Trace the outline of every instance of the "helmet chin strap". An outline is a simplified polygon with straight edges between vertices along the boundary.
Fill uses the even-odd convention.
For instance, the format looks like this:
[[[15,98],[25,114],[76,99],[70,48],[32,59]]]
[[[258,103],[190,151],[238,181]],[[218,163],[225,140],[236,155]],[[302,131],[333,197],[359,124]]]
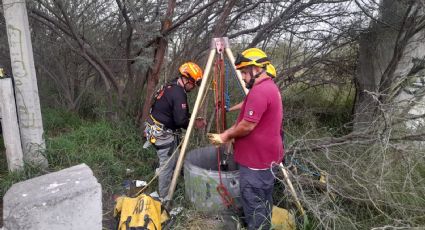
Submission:
[[[254,75],[253,71],[253,67],[250,67],[250,73],[249,71],[250,77],[250,79],[248,83],[246,83],[246,87],[247,89],[251,89],[253,86],[255,82],[255,79],[259,77],[261,74],[265,72],[265,69],[261,69],[263,70]]]
[[[181,74],[180,78],[183,85],[183,89],[184,87],[185,92],[187,92],[186,87],[187,83],[188,85],[190,80],[189,79],[189,78],[186,77],[182,75]],[[183,78],[186,78],[187,80],[187,82],[184,81]]]

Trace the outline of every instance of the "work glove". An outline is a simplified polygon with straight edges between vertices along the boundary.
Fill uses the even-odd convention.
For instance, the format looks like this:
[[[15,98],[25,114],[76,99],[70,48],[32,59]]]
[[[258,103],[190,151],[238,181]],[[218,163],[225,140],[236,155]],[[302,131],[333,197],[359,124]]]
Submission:
[[[220,145],[224,143],[220,136],[220,134],[214,133],[208,133],[207,136],[211,144],[216,145]]]

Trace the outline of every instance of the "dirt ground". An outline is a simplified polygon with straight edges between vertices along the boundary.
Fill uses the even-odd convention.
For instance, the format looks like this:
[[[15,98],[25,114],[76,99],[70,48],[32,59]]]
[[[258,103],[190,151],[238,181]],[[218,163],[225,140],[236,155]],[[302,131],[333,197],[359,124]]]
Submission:
[[[225,230],[242,229],[241,227],[240,220],[236,217],[231,216],[229,213],[222,215],[206,215],[186,207],[183,207],[183,211],[175,217],[171,225],[162,229],[169,230]],[[113,211],[115,204],[113,195],[109,195],[108,197],[104,196],[103,203],[103,230],[114,230],[116,222],[113,217]]]

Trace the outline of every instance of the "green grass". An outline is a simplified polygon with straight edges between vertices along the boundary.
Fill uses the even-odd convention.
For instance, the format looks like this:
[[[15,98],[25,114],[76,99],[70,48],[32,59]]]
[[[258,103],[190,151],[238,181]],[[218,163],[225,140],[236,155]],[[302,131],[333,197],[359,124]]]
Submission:
[[[124,122],[114,125],[106,121],[100,121],[96,122],[87,122],[74,131],[48,139],[47,144],[47,158],[50,164],[57,170],[78,164],[83,163],[87,164],[93,171],[100,182],[105,193],[111,193],[120,192],[122,181],[128,178],[147,180],[153,175],[156,156],[152,150],[144,150],[136,128],[133,124]]]
[[[83,163],[87,164],[93,171],[95,176],[102,185],[103,192],[104,194],[120,193],[124,192],[121,185],[124,179],[135,179],[148,180],[153,176],[154,168],[156,164],[156,154],[152,149],[146,150],[142,148],[142,141],[136,126],[130,122],[122,121],[115,124],[104,120],[98,121],[86,121],[79,118],[74,114],[59,110],[53,110],[49,109],[44,111],[43,115],[44,125],[46,136],[46,150],[45,155],[49,163],[49,168],[45,171],[27,166],[23,172],[15,173],[8,173],[5,154],[1,154],[0,159],[1,164],[0,169],[0,183],[2,196],[13,183],[41,175],[47,172],[57,171],[69,167]],[[0,152],[4,152],[4,147],[0,146]]]
[[[130,121],[111,122],[104,120],[83,120],[77,115],[63,110],[45,109],[43,115],[47,149],[45,153],[50,165],[47,171],[52,172],[83,163],[89,166],[102,186],[104,201],[104,210],[111,211],[113,203],[112,194],[123,194],[122,180],[131,179],[149,180],[153,175],[158,160],[153,149],[145,150],[137,127]],[[387,204],[376,203],[394,219],[400,218],[415,226],[422,226],[425,220],[417,209],[425,204],[423,188],[423,180],[425,173],[423,153],[411,152],[381,152],[379,148],[369,148],[369,146],[353,146],[348,149],[341,148],[333,149],[329,154],[333,161],[331,163],[321,152],[304,155],[298,153],[298,157],[304,157],[332,175],[330,183],[348,194],[354,193],[357,187],[355,183],[350,184],[351,170],[342,163],[364,170],[358,170],[356,175],[372,181],[372,186],[379,178],[379,168],[372,167],[376,159],[386,156],[390,162],[382,178],[386,189],[377,191],[374,186],[370,188],[375,199],[387,202]],[[329,86],[321,89],[306,89],[301,86],[294,86],[283,93],[285,113],[285,143],[288,148],[295,140],[342,135],[351,130],[343,125],[350,121],[353,96],[346,87],[338,88]],[[319,199],[323,198],[322,211],[333,215],[324,219],[329,224],[335,225],[337,229],[367,229],[385,223],[389,220],[369,206],[362,204],[348,203],[344,200],[333,199],[324,196],[324,192],[306,189],[306,194]],[[17,173],[8,173],[2,140],[0,138],[0,191],[2,196],[13,183],[41,175],[47,172],[27,165],[24,171]],[[190,225],[184,215],[191,212],[189,202],[185,200],[183,184],[180,180],[174,197],[177,204],[185,207],[187,211],[179,219],[175,226]],[[276,186],[274,197],[276,202],[285,208],[296,209],[282,186]],[[309,220],[297,219],[299,229],[317,229],[324,226],[306,207]],[[202,145],[200,135],[195,131],[189,147],[194,148]],[[238,113],[228,113],[229,126]],[[362,157],[364,161],[349,161],[347,160]],[[149,192],[156,189],[156,183],[150,186]],[[418,158],[412,158],[411,153],[417,154]],[[402,188],[406,179],[408,187]],[[409,220],[406,216],[411,216]]]
[[[45,129],[45,135],[49,136],[53,136],[57,134],[66,133],[74,130],[78,128],[82,125],[84,121],[76,114],[62,109],[55,109],[45,108],[42,112],[44,131]]]
[[[0,196],[3,197],[7,190],[15,183],[48,173],[53,172],[83,163],[87,164],[91,169],[102,187],[104,216],[103,218],[104,224],[107,228],[111,226],[112,219],[112,213],[115,195],[130,194],[122,185],[124,180],[142,180],[149,181],[154,175],[155,169],[157,165],[157,159],[155,151],[151,148],[147,150],[142,148],[142,139],[136,125],[129,121],[110,122],[105,120],[85,120],[80,118],[75,114],[61,110],[46,109],[43,113],[43,118],[45,131],[46,149],[44,154],[49,163],[49,169],[43,170],[26,165],[22,172],[13,173],[9,173],[7,169],[7,163],[4,151],[3,140],[0,139]],[[157,186],[155,181],[147,190],[148,193],[156,190]],[[181,193],[182,188],[178,186],[176,194]]]
[[[7,190],[15,183],[38,176],[43,174],[43,171],[39,168],[35,167],[30,164],[25,164],[24,169],[23,171],[13,172],[9,172],[8,169],[6,156],[5,152],[4,141],[2,136],[0,136],[0,196],[3,197]]]

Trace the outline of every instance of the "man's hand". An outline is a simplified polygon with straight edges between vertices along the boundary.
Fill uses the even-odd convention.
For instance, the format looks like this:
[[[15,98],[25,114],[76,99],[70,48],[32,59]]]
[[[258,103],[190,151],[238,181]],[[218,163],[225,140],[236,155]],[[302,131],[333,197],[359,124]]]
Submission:
[[[222,139],[221,138],[221,134],[212,133],[208,133],[207,136],[211,144],[216,145],[220,145],[224,143]]]
[[[226,143],[232,142],[235,140],[230,138],[229,137],[227,132],[225,132],[220,134],[212,133],[208,133],[207,135],[211,143],[211,144],[216,145],[220,145]]]
[[[198,129],[202,129],[206,127],[207,123],[205,119],[206,118],[201,117],[197,117],[195,120],[195,127]]]

